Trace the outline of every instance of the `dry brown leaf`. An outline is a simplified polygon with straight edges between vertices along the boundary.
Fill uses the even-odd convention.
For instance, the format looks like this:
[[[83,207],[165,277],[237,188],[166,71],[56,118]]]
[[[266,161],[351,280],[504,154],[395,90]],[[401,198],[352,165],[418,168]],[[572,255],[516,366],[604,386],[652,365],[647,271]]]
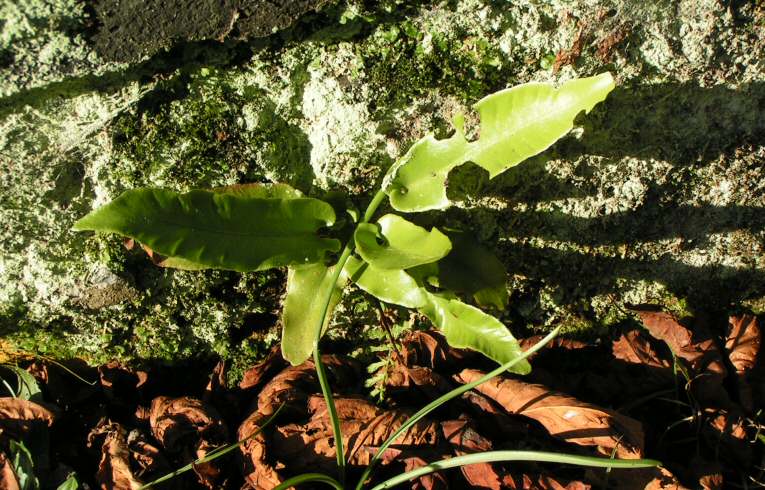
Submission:
[[[576,340],[563,338],[559,337],[555,337],[542,348],[542,351],[550,349],[554,349],[577,350],[592,347],[592,344]],[[531,348],[544,338],[544,335],[535,335],[535,336],[519,339],[519,341],[521,348],[524,352]],[[540,351],[528,357],[528,359],[533,359]]]
[[[261,425],[268,417],[256,411],[251,414],[239,427],[237,436],[239,441],[247,439],[240,447],[243,458],[243,473],[248,484],[256,490],[270,490],[279,485],[283,480],[273,465],[268,461],[266,449],[266,436],[260,430]]]
[[[6,433],[15,439],[19,439],[34,426],[39,425],[51,426],[54,420],[54,414],[48,409],[36,403],[18,398],[2,397],[0,400],[0,431]]]
[[[427,367],[439,371],[447,370],[452,367],[459,366],[476,355],[472,352],[462,349],[456,349],[450,346],[442,334],[435,331],[413,331],[402,341],[404,362],[408,367],[417,366]]]
[[[190,397],[173,398],[161,396],[152,401],[149,413],[149,422],[153,436],[170,452],[177,452],[181,450],[186,438],[196,439],[200,438],[223,442],[227,441],[227,430],[216,410],[200,400]]]
[[[724,459],[744,466],[748,465],[751,459],[752,445],[749,443],[744,419],[740,414],[723,410],[706,409],[705,413],[706,417],[703,433],[711,448]]]
[[[154,437],[171,453],[182,453],[184,457],[189,462],[204,456],[211,450],[228,442],[228,432],[218,412],[211,406],[198,399],[187,397],[172,398],[161,396],[153,399],[149,412],[149,423]],[[209,488],[215,488],[218,483],[217,479],[220,475],[216,460],[194,467],[201,483]]]
[[[612,342],[612,353],[615,358],[631,364],[636,364],[661,369],[667,369],[671,368],[671,363],[669,360],[662,358],[651,344],[650,340],[643,335],[639,330],[635,329],[621,333],[620,338]]]
[[[499,403],[510,413],[522,415],[536,420],[543,425],[552,436],[573,444],[596,447],[599,452],[605,456],[610,456],[614,450],[618,458],[633,459],[642,457],[643,449],[643,431],[640,422],[612,411],[582,402],[572,397],[551,391],[545,386],[525,383],[514,379],[496,377],[474,388],[474,389]],[[482,377],[484,373],[477,370],[463,370],[456,378],[462,383],[469,383]]]
[[[336,404],[349,466],[359,467],[367,465],[379,446],[409,417],[409,413],[397,410],[382,411],[369,402],[356,398],[336,397]],[[314,414],[306,424],[289,424],[278,428],[273,435],[273,451],[282,458],[292,463],[291,468],[297,471],[307,469],[331,471],[335,464],[335,443],[331,423],[326,414],[326,408],[317,395],[311,399]],[[430,450],[441,442],[439,426],[434,421],[422,420],[399,437],[394,443],[395,450],[390,450],[381,457],[383,464],[388,464],[401,454],[407,457],[420,455],[424,447]]]
[[[285,406],[285,415],[305,413],[307,400],[313,394],[318,392],[320,388],[313,361],[309,360],[298,366],[291,366],[283,370],[264,386],[258,397],[258,411],[264,415],[272,415],[284,402]],[[330,355],[323,355],[322,361],[327,369],[335,386],[346,387],[352,387],[356,385],[361,369],[357,361],[345,357]]]
[[[659,467],[652,468],[626,469],[614,469],[607,476],[607,481],[610,482],[612,487],[621,490],[687,490],[687,488],[681,485],[672,473],[665,468]],[[587,472],[587,476],[595,483],[601,486],[605,486],[606,482],[606,474],[601,470],[592,470]]]
[[[674,317],[667,313],[643,308],[634,310],[639,314],[642,322],[652,336],[665,342],[676,356],[686,363],[691,372],[692,380],[692,387],[697,398],[704,403],[709,403],[724,406],[730,405],[730,400],[723,386],[723,382],[727,374],[722,356],[713,339],[709,338],[694,338],[693,332],[684,326]]]
[[[244,372],[243,378],[239,385],[240,389],[245,391],[252,390],[254,391],[260,389],[263,384],[268,380],[274,377],[274,375],[288,366],[288,362],[282,357],[280,345],[276,345],[271,348],[269,353],[264,360]]]
[[[490,441],[484,438],[472,428],[470,422],[461,419],[441,422],[441,426],[444,437],[451,445],[456,455],[462,455],[493,450]],[[490,463],[479,463],[460,467],[461,472],[466,481],[474,488],[497,490],[502,489],[502,479]]]
[[[19,483],[14,471],[10,462],[4,453],[0,453],[0,489],[7,490],[20,490]]]
[[[731,363],[736,371],[736,385],[741,405],[751,413],[754,409],[754,404],[752,389],[748,378],[757,363],[761,340],[761,334],[756,317],[748,315],[730,317],[727,332],[725,346]]]
[[[579,481],[568,482],[565,486],[555,479],[546,475],[531,476],[526,474],[514,477],[508,475],[503,480],[503,488],[514,490],[590,490],[591,486]]]
[[[511,416],[499,405],[493,400],[488,398],[480,393],[473,391],[468,391],[462,395],[461,399],[483,432],[497,436],[504,440],[525,440],[529,438],[530,426],[528,420],[522,417],[515,416]]]
[[[389,371],[385,383],[386,394],[394,398],[404,398],[409,406],[422,399],[429,401],[436,398],[452,389],[452,385],[446,378],[427,367],[414,366],[410,367],[396,361]]]
[[[438,471],[434,473],[427,474],[416,479],[410,482],[410,486],[411,490],[434,490],[449,489],[449,484],[444,475]],[[404,464],[403,472],[409,472],[428,465],[428,461],[417,455],[400,458],[400,462]]]
[[[166,473],[170,470],[170,466],[162,453],[155,445],[148,441],[147,436],[142,432],[138,430],[132,430],[127,436],[127,445],[130,452],[131,461],[135,462],[138,468],[134,475],[141,479],[148,474]]]
[[[101,445],[101,458],[96,476],[96,480],[100,483],[102,490],[136,490],[141,487],[142,482],[134,476],[130,468],[130,455],[127,442],[125,429],[119,424],[103,420],[88,436],[89,447],[95,445],[97,439],[103,438]]]

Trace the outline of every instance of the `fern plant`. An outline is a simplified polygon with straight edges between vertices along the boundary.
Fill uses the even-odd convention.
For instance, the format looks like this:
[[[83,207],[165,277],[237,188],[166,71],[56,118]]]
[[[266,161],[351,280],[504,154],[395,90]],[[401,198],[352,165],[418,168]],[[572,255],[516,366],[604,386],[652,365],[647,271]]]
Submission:
[[[493,376],[506,369],[521,375],[531,369],[515,337],[498,319],[459,299],[458,292],[469,292],[480,306],[490,304],[503,307],[507,297],[501,263],[463,233],[421,227],[394,212],[375,219],[377,210],[386,199],[398,214],[446,209],[450,204],[445,188],[449,171],[469,161],[487,170],[492,178],[552,145],[570,130],[578,113],[590,110],[614,88],[613,76],[608,73],[569,81],[556,88],[546,83],[528,83],[489,95],[473,106],[480,117],[479,138],[469,142],[464,132],[464,115],[454,117],[454,135],[441,141],[430,134],[417,142],[383,176],[380,189],[371,199],[363,216],[354,222],[351,237],[343,244],[338,237],[343,235],[335,209],[329,202],[307,196],[284,184],[254,184],[182,193],[153,188],[130,190],[76,222],[73,229],[116,233],[134,239],[163,258],[163,266],[187,269],[217,268],[243,272],[288,267],[287,292],[282,314],[282,353],[294,366],[313,356],[337,441],[343,440],[325,370],[320,360],[319,344],[344,287],[351,282],[381,301],[416,310],[430,319],[452,346],[477,350],[501,365]],[[337,445],[337,462],[342,478],[345,461],[342,445]]]

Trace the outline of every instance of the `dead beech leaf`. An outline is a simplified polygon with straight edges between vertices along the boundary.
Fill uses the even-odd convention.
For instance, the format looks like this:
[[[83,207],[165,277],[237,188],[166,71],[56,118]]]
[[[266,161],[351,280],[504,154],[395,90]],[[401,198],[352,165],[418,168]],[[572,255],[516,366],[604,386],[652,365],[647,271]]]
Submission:
[[[152,400],[149,416],[149,422],[153,436],[170,452],[179,452],[186,438],[198,439],[199,438],[217,440],[224,443],[227,439],[227,430],[216,410],[200,400],[190,397],[173,398],[161,396]]]
[[[443,474],[439,472],[424,475],[412,481],[410,485],[411,490],[444,490],[449,488],[448,482]],[[404,472],[409,472],[428,465],[428,461],[417,455],[400,458],[400,460],[404,465]]]
[[[608,479],[614,488],[621,490],[689,490],[681,484],[670,471],[665,468],[659,467],[652,468],[644,468],[624,470],[625,469],[615,469],[611,471]],[[593,480],[604,486],[606,482],[602,477],[605,473],[589,471],[588,474],[594,476]]]
[[[421,366],[440,371],[460,365],[474,357],[476,353],[463,349],[452,348],[441,333],[434,331],[412,331],[402,342],[404,365],[409,366]]]
[[[428,367],[415,366],[409,367],[399,362],[395,362],[389,371],[385,384],[386,393],[393,398],[404,398],[409,406],[416,401],[413,397],[420,399],[431,400],[451,390],[452,386],[448,380]],[[417,397],[418,394],[423,396]]]
[[[641,330],[633,329],[622,333],[618,339],[613,341],[612,346],[612,353],[615,358],[631,364],[636,364],[661,369],[667,369],[671,368],[671,362],[663,358],[658,354],[648,338],[642,335]]]
[[[503,488],[515,490],[589,490],[592,486],[579,481],[575,481],[569,482],[565,485],[561,484],[558,480],[546,475],[531,476],[525,474],[516,477],[506,476],[503,480]]]
[[[409,417],[410,413],[399,410],[382,411],[369,402],[361,399],[339,397],[335,399],[343,437],[343,443],[347,449],[347,459],[350,466],[361,467],[367,465],[381,444]],[[273,451],[282,458],[293,463],[290,468],[297,471],[305,469],[333,471],[335,463],[335,442],[331,423],[327,416],[323,403],[318,397],[311,398],[315,413],[306,424],[289,424],[278,428],[273,435]],[[429,454],[441,443],[440,428],[435,421],[421,420],[399,437],[381,459],[383,464],[388,464],[401,454],[407,457],[421,455],[424,447]]]
[[[738,413],[722,410],[705,409],[706,421],[702,432],[711,448],[724,459],[743,465],[749,464],[752,454],[752,445],[749,443],[744,418]]]
[[[198,399],[187,397],[172,398],[161,396],[152,401],[149,413],[149,423],[154,437],[171,453],[182,453],[184,459],[190,462],[198,458],[203,457],[211,450],[228,442],[228,431],[217,411],[211,406]],[[221,474],[216,461],[211,461],[200,465],[196,465],[194,469],[201,483],[209,488],[216,488],[217,480]]]
[[[264,360],[244,372],[242,380],[239,384],[239,388],[244,391],[259,390],[266,381],[274,377],[275,374],[287,367],[289,363],[282,357],[280,345],[277,344],[271,348],[269,353]]]
[[[243,421],[238,430],[237,440],[248,439],[239,447],[243,457],[243,473],[248,484],[256,490],[271,490],[284,481],[275,467],[271,465],[267,457],[266,438],[262,432],[258,432],[262,424],[268,417],[256,411]]]
[[[135,462],[138,468],[135,472],[135,477],[142,478],[148,474],[166,473],[170,471],[170,465],[160,450],[155,445],[148,441],[147,436],[142,432],[138,430],[131,430],[127,436],[127,446],[130,453],[131,461]]]
[[[96,480],[100,483],[102,490],[136,490],[141,487],[142,482],[134,476],[130,468],[130,455],[127,442],[125,429],[119,424],[103,420],[88,436],[88,444],[92,447],[103,435],[103,441],[101,445],[101,458],[96,476]]]
[[[528,421],[522,417],[514,416],[509,415],[497,402],[475,391],[468,391],[462,395],[461,400],[469,411],[473,416],[473,418],[484,433],[491,434],[498,436],[505,440],[525,440],[529,438],[530,427]]]
[[[34,426],[39,425],[51,426],[54,420],[54,414],[48,409],[36,403],[18,398],[2,397],[0,400],[0,431],[9,435],[13,438],[19,439]]]
[[[532,359],[538,355],[542,351],[553,349],[558,349],[573,350],[584,349],[589,347],[593,347],[592,344],[576,340],[559,337],[556,337],[546,344],[540,351],[535,353],[528,357],[528,359]],[[544,335],[536,335],[528,338],[519,339],[519,344],[524,352],[531,348],[544,338]]]
[[[11,464],[5,454],[0,452],[0,487],[4,490],[20,490],[19,483]]]
[[[748,377],[756,366],[760,348],[761,334],[756,317],[749,315],[730,316],[725,345],[730,361],[736,371],[736,385],[741,405],[750,412],[754,411],[753,391]]]
[[[582,402],[567,395],[550,391],[546,386],[531,384],[508,378],[494,378],[473,389],[498,402],[508,413],[521,415],[537,420],[552,436],[570,443],[585,446],[595,446],[600,454],[610,457],[614,449],[617,457],[624,459],[635,459],[643,456],[643,431],[640,422],[612,411]],[[464,384],[474,381],[485,375],[481,371],[467,369],[457,375],[457,380]]]
[[[692,387],[697,398],[703,402],[726,406],[730,405],[730,400],[723,386],[723,382],[727,373],[722,356],[713,339],[709,338],[695,338],[691,330],[680,324],[676,318],[668,313],[643,308],[635,310],[640,317],[643,324],[652,336],[665,342],[676,356],[686,363],[691,372]]]
[[[469,421],[460,419],[441,422],[441,427],[445,438],[452,447],[456,456],[492,450],[492,445],[490,441],[484,438],[473,429]],[[460,467],[461,472],[466,481],[474,488],[497,490],[502,489],[502,480],[492,464],[486,463],[479,463]]]
[[[283,370],[264,386],[258,397],[258,411],[264,415],[271,415],[284,403],[285,415],[305,413],[306,409],[306,403],[309,397],[320,390],[318,379],[316,375],[313,361],[309,360],[298,366],[290,366]],[[357,361],[342,356],[324,355],[321,359],[329,373],[331,380],[337,386],[351,387],[356,386],[361,369]]]

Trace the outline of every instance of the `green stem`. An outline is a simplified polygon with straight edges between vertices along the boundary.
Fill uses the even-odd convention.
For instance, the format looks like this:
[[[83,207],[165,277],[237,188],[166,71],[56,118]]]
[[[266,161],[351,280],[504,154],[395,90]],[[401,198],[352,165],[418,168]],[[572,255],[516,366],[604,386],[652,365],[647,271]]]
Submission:
[[[332,295],[344,267],[355,247],[355,242],[352,236],[345,246],[335,267],[329,283],[330,287],[327,291],[319,323],[316,328],[313,343],[313,357],[318,378],[327,407],[329,417],[332,423],[333,433],[335,441],[337,463],[340,482],[345,483],[345,460],[341,428],[333,398],[326,369],[321,361],[321,354],[319,348],[319,343],[323,334],[323,327],[326,322]],[[386,195],[381,189],[374,197],[367,208],[360,224],[369,222]]]
[[[520,356],[500,366],[477,380],[459,387],[445,394],[428,404],[412,416],[395,431],[379,448],[368,464],[356,487],[356,490],[361,490],[376,464],[390,445],[402,434],[411,427],[428,414],[450,400],[457,397],[479,385],[504,372],[514,365],[530,356],[542,348],[556,336],[562,327],[557,327],[532,347]]]
[[[423,475],[450,468],[479,463],[506,461],[525,461],[546,462],[605,468],[641,468],[659,466],[659,461],[647,459],[638,459],[618,460],[606,458],[533,451],[492,451],[460,456],[438,461],[397,476],[375,486],[370,490],[381,490],[390,488],[407,481]]]
[[[335,480],[327,475],[316,473],[307,473],[290,478],[273,489],[276,490],[285,490],[297,485],[310,482],[321,482],[333,487],[336,490],[344,490],[343,486]]]

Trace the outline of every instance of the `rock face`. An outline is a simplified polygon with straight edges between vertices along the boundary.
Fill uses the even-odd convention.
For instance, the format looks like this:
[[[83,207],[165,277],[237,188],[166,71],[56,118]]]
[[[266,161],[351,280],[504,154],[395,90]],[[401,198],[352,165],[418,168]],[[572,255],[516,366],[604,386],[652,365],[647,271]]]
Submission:
[[[290,25],[303,14],[316,10],[326,4],[327,0],[272,1],[262,0],[100,0],[93,4],[98,24],[94,39],[96,52],[106,60],[124,62],[136,61],[180,41],[223,40],[230,36],[242,39],[268,36]]]
[[[457,205],[432,219],[435,225],[467,229],[501,256],[509,271],[510,307],[503,319],[513,328],[543,329],[562,322],[570,329],[601,331],[626,318],[624,303],[658,302],[679,313],[743,303],[757,312],[765,311],[765,69],[758,57],[765,51],[765,13],[763,5],[726,6],[716,0],[660,2],[630,0],[403,2],[297,2],[176,0],[166,2],[100,1],[92,11],[74,0],[30,0],[0,4],[0,93],[0,336],[17,347],[57,355],[77,354],[97,361],[111,358],[176,360],[214,352],[236,360],[256,353],[279,335],[274,323],[283,289],[284,273],[183,272],[157,268],[137,249],[127,250],[117,237],[70,232],[75,219],[131,188],[155,185],[179,190],[267,180],[289,183],[309,194],[343,189],[362,207],[383,171],[424,134],[448,135],[451,117],[489,93],[526,81],[554,81],[612,71],[619,85],[606,102],[578,120],[578,128],[553,148],[492,180],[468,165],[449,175],[449,193]],[[365,309],[362,295],[351,292],[339,317],[341,335]],[[293,23],[308,11],[311,21]]]

